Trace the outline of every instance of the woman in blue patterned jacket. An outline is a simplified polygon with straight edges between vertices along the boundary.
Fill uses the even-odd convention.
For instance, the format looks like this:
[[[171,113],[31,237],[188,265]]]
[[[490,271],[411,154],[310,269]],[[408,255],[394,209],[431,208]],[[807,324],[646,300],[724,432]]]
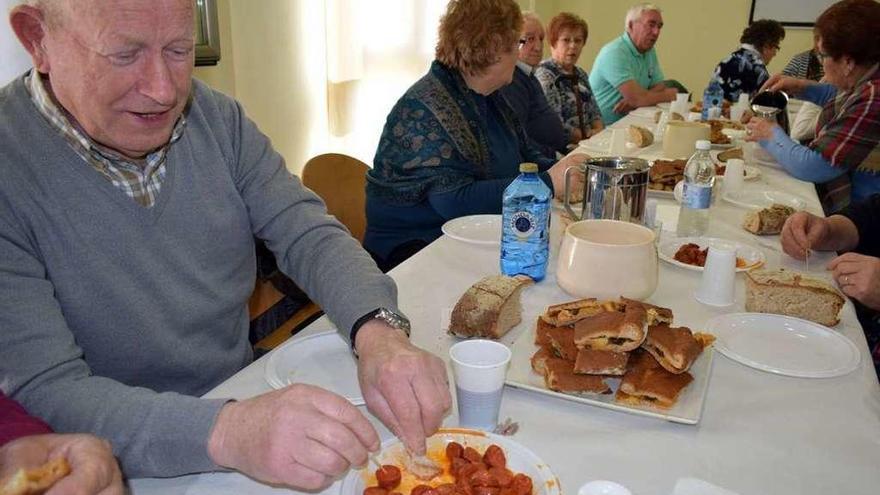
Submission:
[[[387,119],[374,160],[374,166],[367,176],[367,225],[364,244],[384,270],[389,270],[440,236],[442,223],[464,215],[500,213],[503,190],[517,175],[520,162],[538,162],[543,180],[556,191],[561,190],[565,168],[584,156],[574,156],[554,163],[529,146],[522,127],[498,89],[511,82],[517,58],[522,16],[515,0],[451,0],[440,22],[436,58],[427,74],[414,84],[395,105]]]
[[[712,78],[720,84],[724,92],[724,98],[729,101],[736,102],[742,92],[751,95],[758,91],[769,78],[769,74],[766,67],[775,56],[780,48],[780,42],[785,38],[785,30],[778,21],[762,19],[754,22],[744,29],[740,39],[741,47],[729,55],[716,66]]]

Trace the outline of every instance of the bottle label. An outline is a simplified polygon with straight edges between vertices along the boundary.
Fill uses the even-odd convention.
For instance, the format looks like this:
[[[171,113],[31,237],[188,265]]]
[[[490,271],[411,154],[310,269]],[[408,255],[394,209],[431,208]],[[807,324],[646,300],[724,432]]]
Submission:
[[[525,239],[531,236],[535,232],[536,226],[536,220],[534,216],[527,211],[518,211],[511,217],[511,226],[512,230],[519,239]]]
[[[684,183],[682,203],[685,207],[692,209],[704,209],[709,208],[711,200],[712,188],[707,185],[690,184]]]

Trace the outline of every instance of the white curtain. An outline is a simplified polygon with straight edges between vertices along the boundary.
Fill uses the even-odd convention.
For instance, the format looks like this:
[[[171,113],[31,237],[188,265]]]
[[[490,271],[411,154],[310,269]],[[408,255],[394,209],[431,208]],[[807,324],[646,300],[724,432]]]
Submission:
[[[404,91],[426,72],[433,58],[439,20],[446,7],[445,0],[378,0],[367,2],[360,0],[326,0],[328,126],[328,148],[354,156],[371,165],[378,141],[388,113]]]
[[[19,75],[32,66],[30,57],[21,45],[10,27],[8,20],[8,13],[12,6],[20,3],[20,0],[0,0],[0,14],[2,14],[2,21],[0,21],[0,87],[4,86],[15,77]]]

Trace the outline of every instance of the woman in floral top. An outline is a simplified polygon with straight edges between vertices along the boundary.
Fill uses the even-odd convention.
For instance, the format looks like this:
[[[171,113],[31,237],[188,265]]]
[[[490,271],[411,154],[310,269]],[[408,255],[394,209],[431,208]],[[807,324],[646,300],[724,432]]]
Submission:
[[[715,69],[712,78],[720,84],[724,92],[724,98],[729,101],[734,102],[738,100],[740,94],[744,92],[750,95],[758,91],[769,78],[769,74],[766,67],[778,52],[780,43],[785,35],[785,31],[781,24],[774,20],[758,20],[746,27],[740,38],[741,46],[718,64]]]
[[[570,142],[575,144],[603,129],[600,110],[589,83],[587,72],[576,65],[588,36],[588,27],[586,22],[576,15],[564,11],[553,18],[548,27],[551,50],[551,58],[542,62],[536,70],[535,75],[540,83],[550,106],[559,113]]]

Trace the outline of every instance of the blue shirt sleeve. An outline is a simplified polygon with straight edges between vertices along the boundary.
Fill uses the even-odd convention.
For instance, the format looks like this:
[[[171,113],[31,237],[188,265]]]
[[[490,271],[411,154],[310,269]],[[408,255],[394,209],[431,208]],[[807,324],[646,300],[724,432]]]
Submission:
[[[448,192],[429,194],[428,199],[433,209],[443,217],[447,219],[457,218],[463,216],[477,214],[495,214],[500,213],[503,193],[505,189],[516,177],[477,181]],[[552,183],[548,173],[539,173],[540,178],[553,190]]]
[[[779,127],[774,127],[772,139],[760,141],[761,146],[771,154],[783,167],[789,174],[798,179],[815,183],[823,183],[834,179],[846,173],[846,169],[832,166],[820,153],[798,143],[794,141]]]
[[[801,98],[811,102],[819,106],[824,106],[824,104],[835,97],[837,93],[837,89],[831,84],[820,83],[818,84],[811,84],[807,86],[805,90],[801,92]]]

